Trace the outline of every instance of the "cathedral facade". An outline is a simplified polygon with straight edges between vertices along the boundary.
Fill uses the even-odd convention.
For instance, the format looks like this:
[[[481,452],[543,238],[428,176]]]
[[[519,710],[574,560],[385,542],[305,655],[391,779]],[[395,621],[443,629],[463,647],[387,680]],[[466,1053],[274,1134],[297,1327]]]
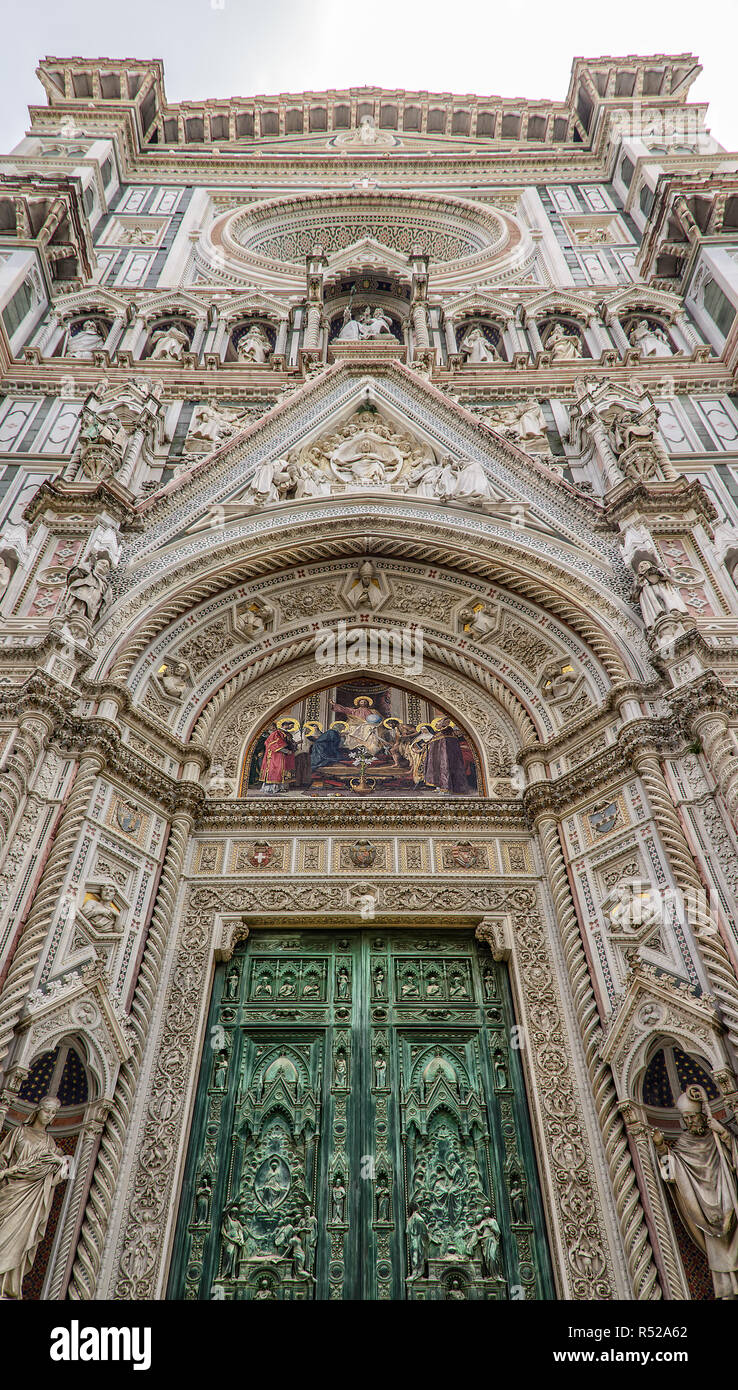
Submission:
[[[48,102],[31,108],[29,133],[0,164],[0,1292],[7,1298],[58,1300],[711,1300],[738,1294],[738,916],[738,164],[706,131],[705,108],[688,98],[700,65],[687,54],[576,60],[564,102],[362,88],[170,104],[160,62],[45,58],[37,71]]]

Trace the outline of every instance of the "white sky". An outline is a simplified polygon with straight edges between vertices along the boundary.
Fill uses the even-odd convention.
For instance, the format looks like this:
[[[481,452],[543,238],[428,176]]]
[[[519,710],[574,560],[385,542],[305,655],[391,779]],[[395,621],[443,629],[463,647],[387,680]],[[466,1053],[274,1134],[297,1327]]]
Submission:
[[[0,53],[0,151],[7,152],[26,131],[28,104],[46,102],[34,69],[41,56],[159,57],[164,60],[166,92],[170,101],[363,85],[557,99],[565,97],[573,55],[592,55],[692,51],[705,69],[692,90],[692,98],[710,102],[707,126],[730,151],[738,148],[738,103],[734,76],[738,13],[737,0],[713,0],[696,8],[692,0],[555,0],[465,0],[121,0],[14,0],[12,7],[6,1],[5,40]]]

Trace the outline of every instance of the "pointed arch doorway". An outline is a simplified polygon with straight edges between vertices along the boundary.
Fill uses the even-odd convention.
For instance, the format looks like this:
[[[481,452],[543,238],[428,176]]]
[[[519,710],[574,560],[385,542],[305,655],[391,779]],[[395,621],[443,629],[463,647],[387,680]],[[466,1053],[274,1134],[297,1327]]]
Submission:
[[[169,1298],[245,1300],[470,1300],[546,1299],[554,1293],[506,966],[493,960],[468,927],[403,928],[369,923],[359,927],[257,928],[216,971],[180,1207],[169,1291]]]

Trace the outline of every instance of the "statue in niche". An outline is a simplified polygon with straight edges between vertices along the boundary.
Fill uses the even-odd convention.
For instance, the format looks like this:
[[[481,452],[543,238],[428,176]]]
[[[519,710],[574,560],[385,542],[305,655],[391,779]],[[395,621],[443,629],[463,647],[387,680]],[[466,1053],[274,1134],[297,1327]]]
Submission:
[[[161,329],[155,332],[152,337],[152,350],[150,354],[150,361],[181,362],[185,351],[189,349],[190,342],[188,335],[181,329],[173,325]]]
[[[271,344],[265,330],[258,324],[252,324],[247,331],[239,340],[237,348],[238,361],[259,365],[263,365],[267,363],[271,355]]]
[[[513,1221],[517,1224],[525,1224],[527,1217],[524,1191],[520,1179],[517,1175],[513,1175],[510,1185],[509,1192],[509,1196]]]
[[[238,990],[239,979],[240,977],[238,967],[234,964],[229,970],[227,975],[225,996],[227,1000],[232,1001],[236,999]]]
[[[228,1279],[237,1279],[240,1271],[240,1264],[246,1243],[244,1229],[239,1214],[237,1201],[225,1209],[221,1228],[226,1254],[224,1277]]]
[[[482,1254],[483,1266],[488,1277],[499,1280],[502,1278],[499,1262],[501,1235],[499,1226],[493,1216],[490,1207],[485,1207],[480,1219],[475,1223],[472,1248],[478,1245],[481,1249]]]
[[[7,564],[2,556],[0,556],[0,597],[2,597],[10,582],[13,572]]]
[[[424,1219],[416,1205],[412,1203],[406,1227],[410,1268],[409,1278],[413,1280],[424,1277],[428,1250],[428,1228]]]
[[[207,1225],[210,1219],[210,1209],[212,1197],[212,1185],[210,1176],[207,1172],[202,1175],[195,1194],[195,1224],[200,1225]]]
[[[345,1218],[345,1210],[346,1190],[340,1175],[336,1175],[333,1183],[331,1195],[331,1220],[339,1223],[343,1223]]]
[[[494,1062],[495,1084],[498,1089],[507,1089],[508,1081],[505,1063],[504,1055],[501,1049],[496,1049],[494,1056]]]
[[[666,571],[652,561],[644,559],[638,563],[636,571],[636,580],[634,592],[639,601],[645,625],[650,629],[664,614],[677,613],[688,614],[687,607],[679,591],[670,580]]]
[[[164,692],[174,699],[181,699],[189,684],[187,666],[182,662],[175,659],[169,659],[162,663],[157,673],[158,682]]]
[[[652,326],[647,319],[643,318],[636,322],[629,335],[629,340],[633,347],[639,350],[643,356],[650,356],[663,357],[672,355],[670,343],[663,329],[657,326]]]
[[[103,605],[109,589],[109,576],[112,566],[106,556],[98,554],[71,567],[67,575],[64,605],[65,612],[73,619],[81,619],[91,623],[95,619]]]
[[[552,362],[569,361],[581,359],[583,354],[578,336],[566,330],[562,324],[556,323],[546,339],[545,350],[551,354]]]
[[[38,1247],[44,1235],[51,1210],[55,1187],[71,1175],[71,1158],[64,1154],[47,1131],[61,1105],[57,1098],[45,1097],[24,1123],[9,1132],[0,1143],[0,1299],[21,1299],[23,1279],[33,1265]]]
[[[364,336],[370,338],[377,338],[381,336],[394,336],[391,319],[380,305],[373,308],[367,307],[361,317],[360,323],[364,331]]]
[[[712,1276],[716,1298],[730,1300],[738,1298],[738,1139],[711,1116],[705,1089],[697,1085],[689,1085],[676,1102],[685,1127],[674,1143],[668,1144],[661,1130],[652,1130],[652,1136],[662,1179],[671,1187],[681,1219],[698,1247],[706,1255]]]
[[[495,631],[497,626],[497,618],[495,614],[490,612],[484,605],[470,606],[463,609],[458,616],[464,630],[479,638],[485,638]]]
[[[376,1221],[384,1223],[389,1223],[391,1219],[390,1214],[390,1192],[386,1174],[379,1174],[377,1181],[376,1206]]]
[[[377,578],[375,568],[370,560],[365,559],[360,565],[352,582],[347,592],[347,599],[353,610],[357,612],[372,611],[379,607],[383,597],[381,587]]]
[[[258,1282],[257,1288],[254,1297],[254,1301],[273,1300],[277,1299],[271,1283],[267,1277],[262,1277]]]
[[[341,329],[337,337],[337,341],[357,341],[378,338],[382,336],[395,336],[390,317],[381,306],[366,307],[359,318],[354,318],[350,303],[344,311]]]
[[[499,354],[494,346],[486,338],[482,328],[478,325],[473,325],[466,330],[459,346],[459,353],[464,358],[467,365],[499,361]]]
[[[86,319],[77,333],[72,333],[71,328],[67,331],[64,342],[63,354],[68,357],[77,360],[93,361],[94,353],[104,349],[105,340],[100,333],[97,323],[92,319]]]
[[[344,310],[341,329],[337,336],[336,341],[357,341],[364,336],[360,322],[353,317],[351,305],[349,303]]]
[[[216,1090],[221,1090],[225,1089],[228,1067],[228,1049],[222,1048],[217,1053],[214,1065],[213,1080],[213,1085]]]
[[[115,888],[112,883],[99,885],[96,891],[96,895],[87,899],[80,910],[79,915],[85,923],[91,927],[95,933],[102,936],[117,934],[119,913],[114,901]]]
[[[335,1058],[334,1069],[334,1084],[337,1089],[345,1089],[347,1082],[347,1065],[345,1055],[340,1051]]]
[[[308,1270],[313,1270],[318,1236],[318,1223],[314,1214],[310,1213],[305,1216],[299,1228],[303,1241],[305,1253],[305,1265]]]
[[[453,1301],[466,1301],[466,1293],[459,1278],[455,1276],[451,1280],[448,1287],[447,1298]]]

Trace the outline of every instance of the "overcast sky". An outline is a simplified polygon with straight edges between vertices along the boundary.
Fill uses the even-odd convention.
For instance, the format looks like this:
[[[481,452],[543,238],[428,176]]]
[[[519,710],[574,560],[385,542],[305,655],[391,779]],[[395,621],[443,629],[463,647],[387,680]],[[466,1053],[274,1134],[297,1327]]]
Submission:
[[[730,150],[738,149],[738,110],[735,69],[738,6],[735,0],[713,0],[696,8],[692,0],[611,0],[611,4],[586,0],[390,0],[172,0],[17,0],[6,8],[6,39],[0,54],[0,149],[7,152],[26,131],[28,104],[46,102],[34,69],[42,55],[163,58],[167,96],[173,101],[357,85],[371,85],[518,97],[563,99],[573,56],[693,51],[705,69],[692,91],[693,98],[709,102],[708,124],[714,136]]]

